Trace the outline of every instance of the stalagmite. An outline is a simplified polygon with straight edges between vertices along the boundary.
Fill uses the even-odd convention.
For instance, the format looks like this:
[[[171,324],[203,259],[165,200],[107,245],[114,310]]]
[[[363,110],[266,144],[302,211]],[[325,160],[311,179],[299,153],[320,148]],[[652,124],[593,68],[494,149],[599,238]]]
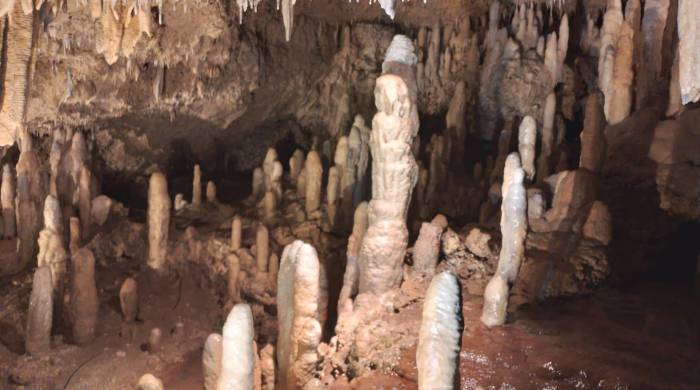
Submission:
[[[222,336],[216,333],[212,333],[207,338],[204,345],[204,349],[202,359],[202,368],[204,379],[204,386],[205,390],[218,390],[216,388],[222,363],[223,341]]]
[[[42,205],[46,195],[41,173],[42,164],[36,151],[31,150],[31,138],[26,134],[22,144],[22,148],[18,162],[16,166],[17,178],[16,196],[17,230],[19,242],[20,269],[32,262],[36,253],[38,236],[41,229],[41,214],[43,210]]]
[[[149,183],[148,206],[148,235],[149,251],[148,264],[150,268],[158,271],[162,270],[165,264],[167,255],[167,245],[169,232],[170,218],[170,198],[168,194],[167,182],[165,176],[159,172],[155,172],[151,174]]]
[[[214,182],[210,181],[207,182],[206,191],[206,199],[208,203],[215,203],[217,200],[216,190],[216,186]]]
[[[69,243],[69,249],[71,253],[75,253],[81,246],[81,239],[80,222],[79,218],[75,217],[70,217],[69,222],[69,232],[70,236]]]
[[[147,349],[150,353],[155,354],[160,352],[162,344],[162,333],[161,329],[156,327],[151,329],[147,342]]]
[[[305,198],[306,194],[306,171],[303,167],[300,171],[299,175],[297,177],[297,196],[300,198]]]
[[[524,176],[524,171],[521,167],[518,153],[511,153],[506,160],[502,190],[501,219],[500,225],[502,234],[502,245],[496,273],[503,276],[509,283],[513,283],[517,276],[525,252],[525,238],[527,234],[527,196],[523,182]]]
[[[681,98],[682,104],[700,101],[700,59],[697,54],[700,49],[700,8],[696,2],[692,0],[678,0],[678,32],[679,42],[678,46],[679,58],[679,78]]]
[[[259,167],[254,169],[252,179],[252,190],[251,197],[256,200],[260,198],[264,193],[264,189],[265,183],[264,174],[262,168]]]
[[[415,271],[431,275],[434,271],[437,264],[440,248],[440,237],[441,239],[443,229],[431,223],[424,222],[421,226],[420,232],[413,249],[413,267]]]
[[[26,117],[27,100],[29,91],[30,77],[30,65],[32,58],[34,35],[34,28],[33,24],[34,16],[31,12],[27,14],[23,13],[20,6],[15,6],[8,16],[6,26],[4,50],[3,87],[3,103],[0,112],[0,146],[10,146],[15,142],[24,125]]]
[[[626,21],[622,23],[617,44],[617,49],[615,57],[612,85],[612,98],[608,106],[607,101],[605,106],[609,107],[606,112],[606,117],[611,125],[617,124],[626,118],[630,114],[632,103],[632,86],[634,75],[633,67],[634,53],[634,31]]]
[[[25,348],[27,353],[31,355],[39,355],[48,351],[51,345],[51,332],[53,316],[53,299],[51,273],[48,267],[38,267],[34,274],[27,316],[27,325],[25,335]]]
[[[267,264],[269,257],[269,233],[267,227],[263,224],[259,224],[257,228],[256,237],[256,260],[257,270],[259,273],[263,273],[267,272]]]
[[[368,227],[368,206],[367,202],[363,202],[355,209],[354,216],[354,221],[351,235],[348,239],[348,244],[346,254],[346,267],[343,279],[343,284],[338,301],[338,312],[340,312],[345,301],[354,297],[357,292],[358,286],[358,268],[357,261],[360,249],[363,239]]]
[[[601,103],[602,98],[599,93],[595,92],[587,96],[583,129],[580,134],[581,140],[581,150],[579,167],[584,168],[592,172],[600,172],[603,163],[605,159],[606,152],[605,137],[604,133],[606,122],[603,113],[603,109]]]
[[[309,216],[320,208],[321,190],[323,170],[320,156],[314,149],[308,153],[305,163],[304,174],[304,179],[306,187],[305,192],[305,209],[308,217]]]
[[[98,318],[99,303],[95,279],[95,259],[91,250],[84,248],[73,254],[72,259],[72,264],[73,276],[71,294],[71,300],[73,324],[73,341],[78,344],[84,344],[92,341],[95,337]]]
[[[255,358],[253,348],[254,338],[253,317],[250,307],[246,304],[236,304],[229,314],[224,325],[222,339],[221,370],[219,374],[216,390],[246,390],[253,389],[253,374]]]
[[[15,183],[12,170],[9,164],[5,164],[3,168],[2,179],[2,184],[0,190],[0,204],[2,208],[3,228],[3,236],[6,238],[14,237],[16,233],[15,196]]]
[[[139,380],[137,386],[137,390],[164,390],[163,384],[161,380],[151,374],[144,374]]]
[[[535,151],[537,131],[536,127],[537,125],[534,119],[527,115],[522,121],[519,128],[518,137],[518,148],[522,162],[522,167],[525,172],[528,179],[531,180],[534,178],[536,172],[535,167]]]
[[[235,251],[241,248],[242,223],[241,219],[239,215],[235,215],[232,220],[231,231],[231,250]]]
[[[202,188],[201,179],[201,170],[199,164],[194,165],[193,176],[192,199],[192,204],[196,207],[200,206],[202,201],[202,196],[201,192]]]
[[[304,165],[305,160],[305,156],[302,150],[296,149],[293,154],[289,161],[290,173],[290,178],[293,183],[295,183]]]
[[[240,258],[234,253],[230,253],[227,257],[228,275],[227,273],[228,281],[228,300],[235,303],[240,301],[239,286],[238,284],[240,271]]]
[[[275,367],[274,346],[271,344],[266,344],[260,351],[260,360],[262,375],[262,390],[274,390],[275,386]]]
[[[138,289],[138,285],[135,279],[129,277],[125,279],[120,289],[119,296],[122,315],[125,322],[130,323],[134,322],[138,315],[139,304]]]
[[[273,253],[269,256],[268,265],[268,280],[273,288],[274,289],[276,288],[277,278],[279,270],[279,258],[277,254]]]
[[[40,232],[38,241],[39,251],[37,258],[37,263],[38,267],[47,267],[51,270],[53,290],[57,298],[61,298],[63,294],[63,280],[66,269],[66,264],[67,254],[64,246],[62,233],[63,225],[61,214],[60,206],[57,199],[53,195],[48,195],[44,203],[44,229]]]
[[[459,357],[462,322],[461,305],[460,298],[461,294],[459,284],[455,275],[447,271],[434,276],[426,293],[422,313],[422,317],[416,354],[416,364],[418,372],[418,386],[421,390],[426,389],[454,389]]]
[[[484,301],[482,313],[480,319],[486,326],[490,327],[503,325],[506,319],[509,290],[508,285],[504,277],[497,273],[492,278],[487,285],[484,291]]]
[[[412,192],[418,177],[418,169],[411,148],[419,126],[416,104],[410,98],[409,90],[402,78],[390,74],[377,78],[375,90],[375,101],[378,111],[373,119],[371,140],[370,142],[373,160],[372,173],[372,199],[369,204],[369,227],[362,243],[358,264],[360,272],[359,291],[380,294],[399,285],[402,275],[402,265],[408,239],[406,220]]]
[[[83,166],[80,173],[78,193],[79,199],[79,213],[81,224],[81,232],[84,238],[88,237],[91,227],[91,207],[92,203],[91,186],[92,175],[90,171],[87,167]]]
[[[277,196],[271,191],[266,191],[263,200],[263,220],[269,224],[273,223],[276,214],[277,208]]]
[[[338,195],[340,188],[340,174],[338,169],[335,165],[329,169],[328,177],[327,190],[327,210],[328,218],[332,227],[335,223],[338,204]]]
[[[279,368],[278,386],[282,389],[300,389],[313,378],[318,357],[317,348],[320,342],[323,325],[322,314],[328,301],[324,302],[323,280],[324,272],[319,262],[316,251],[313,247],[299,240],[286,246],[283,252],[278,276],[277,301],[278,324],[279,328],[277,344],[277,361]]]

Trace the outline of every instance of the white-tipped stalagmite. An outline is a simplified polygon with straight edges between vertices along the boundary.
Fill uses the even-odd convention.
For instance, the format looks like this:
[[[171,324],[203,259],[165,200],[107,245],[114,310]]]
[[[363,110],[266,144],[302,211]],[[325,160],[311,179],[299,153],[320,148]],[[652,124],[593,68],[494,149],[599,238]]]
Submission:
[[[633,65],[634,57],[634,30],[626,21],[622,23],[617,43],[617,48],[615,56],[614,68],[612,86],[612,100],[609,105],[606,117],[611,125],[617,124],[629,116],[631,110],[633,93],[632,86],[634,75]]]
[[[148,235],[149,251],[148,264],[150,268],[158,271],[162,270],[165,264],[167,255],[167,245],[169,233],[171,201],[168,192],[166,177],[161,172],[155,172],[151,174],[149,183],[148,206]]]
[[[292,158],[291,156],[289,162],[290,174],[290,178],[293,183],[295,183],[303,167],[304,167],[305,157],[304,153],[300,149],[296,149],[293,153]]]
[[[354,297],[357,292],[358,286],[358,268],[357,261],[362,241],[368,227],[368,206],[367,202],[361,202],[355,210],[354,215],[354,219],[352,233],[348,239],[348,245],[346,253],[346,267],[343,279],[343,283],[338,300],[338,312],[340,313],[345,301]]]
[[[501,275],[511,284],[515,281],[524,256],[525,246],[525,240],[527,233],[527,195],[523,181],[525,173],[521,165],[518,153],[511,153],[506,160],[502,190],[501,219],[500,224],[502,236],[502,243],[497,270],[496,272]]]
[[[83,248],[72,255],[72,264],[73,276],[71,294],[71,307],[73,322],[73,341],[78,344],[84,344],[90,342],[95,339],[98,318],[99,306],[99,302],[95,280],[95,259],[92,251],[86,248]]]
[[[697,54],[700,49],[700,8],[694,0],[678,0],[678,30],[679,44],[678,48],[679,56],[679,79],[681,99],[682,104],[687,104],[700,100],[700,59]]]
[[[231,250],[235,251],[240,249],[241,245],[242,227],[242,223],[241,219],[239,215],[235,215],[232,220],[231,233]]]
[[[48,267],[40,267],[35,270],[32,286],[32,291],[29,300],[29,304],[27,316],[27,325],[25,333],[25,348],[27,353],[31,355],[39,355],[46,352],[50,349],[51,339],[51,332],[53,316],[53,297],[51,272]]]
[[[38,241],[39,251],[37,258],[37,263],[38,267],[47,267],[51,270],[52,278],[52,287],[57,299],[63,297],[63,281],[66,270],[66,260],[68,256],[64,246],[63,233],[62,235],[63,224],[60,207],[57,199],[53,195],[48,195],[44,203],[44,229],[40,232]]]
[[[305,209],[308,216],[320,208],[321,192],[323,169],[320,155],[314,149],[308,153],[305,163],[304,173],[305,189]]]
[[[210,181],[207,182],[206,191],[206,199],[208,203],[215,203],[217,200],[216,186],[214,182]]]
[[[80,170],[78,193],[79,214],[81,222],[81,233],[84,239],[88,237],[91,227],[91,207],[92,203],[91,186],[92,175],[89,169],[85,165]]]
[[[525,172],[528,179],[532,180],[536,174],[535,165],[535,161],[537,129],[537,125],[534,119],[529,116],[525,116],[520,125],[518,135],[518,148],[522,162],[522,168]]]
[[[426,294],[422,312],[422,317],[416,354],[416,364],[418,372],[418,387],[422,390],[455,389],[456,374],[458,366],[462,325],[461,302],[460,286],[454,274],[446,271],[435,276],[432,280]]]
[[[278,276],[277,301],[278,324],[279,328],[277,344],[277,361],[279,368],[279,377],[278,384],[280,389],[301,389],[314,377],[315,367],[319,359],[317,349],[321,339],[325,307],[327,303],[327,296],[324,290],[324,270],[320,263],[315,249],[309,244],[297,240],[285,247],[283,252]]]
[[[246,304],[236,304],[229,314],[224,325],[222,339],[221,370],[219,374],[216,390],[246,390],[253,389],[253,375],[255,360],[253,344],[254,338],[253,316],[250,307]]]
[[[262,390],[274,390],[275,386],[275,357],[274,346],[271,344],[266,344],[260,351],[260,361],[262,376]]]
[[[420,232],[413,249],[413,267],[415,271],[428,274],[433,274],[437,263],[440,250],[440,241],[443,229],[442,228],[431,223],[424,222],[421,226]]]
[[[3,228],[3,235],[5,238],[14,237],[16,233],[15,196],[15,183],[13,171],[9,164],[5,164],[3,167],[2,178],[2,184],[0,190],[0,204],[2,208]]]
[[[398,286],[402,277],[402,266],[408,239],[406,219],[412,193],[418,178],[418,167],[411,149],[418,130],[419,124],[416,104],[410,93],[409,88],[401,77],[391,74],[386,74],[376,79],[375,94],[375,104],[378,110],[373,119],[370,144],[373,159],[372,172],[372,199],[368,205],[369,227],[362,242],[359,258],[359,291],[380,294]]]
[[[585,110],[584,125],[580,135],[581,141],[581,149],[579,167],[586,169],[592,172],[600,172],[606,155],[606,144],[604,131],[606,123],[601,102],[602,98],[599,93],[593,92],[587,97]]]
[[[193,171],[193,176],[192,199],[192,204],[196,207],[201,205],[202,201],[202,197],[201,170],[199,164],[195,164]]]
[[[505,278],[497,273],[491,278],[484,291],[484,302],[480,319],[487,327],[499,326],[504,324],[507,316],[507,308],[509,293],[509,288]]]
[[[264,224],[260,223],[257,228],[256,237],[256,260],[257,272],[262,273],[267,272],[267,264],[269,257],[269,233],[267,228]]]
[[[207,338],[205,342],[202,358],[202,368],[204,379],[204,386],[205,390],[217,390],[217,384],[222,363],[223,341],[222,335],[216,333],[212,333]]]
[[[138,289],[138,285],[135,279],[128,277],[123,283],[120,289],[119,296],[122,315],[125,322],[130,323],[134,322],[138,315],[139,304]]]

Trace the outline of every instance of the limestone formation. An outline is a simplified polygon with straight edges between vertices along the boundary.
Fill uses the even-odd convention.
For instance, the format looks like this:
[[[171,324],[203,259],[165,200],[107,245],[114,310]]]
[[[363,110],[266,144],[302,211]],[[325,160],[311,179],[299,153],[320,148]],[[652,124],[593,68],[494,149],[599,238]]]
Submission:
[[[643,39],[642,59],[641,63],[643,66],[642,70],[643,74],[641,82],[638,89],[643,98],[656,89],[657,80],[661,76],[663,56],[662,48],[669,10],[670,0],[646,0],[644,3],[644,9],[641,27],[642,41]]]
[[[343,285],[339,296],[338,305],[338,312],[340,313],[345,301],[354,297],[357,292],[358,286],[359,271],[357,261],[364,236],[368,227],[368,206],[367,202],[363,202],[355,209],[352,233],[348,239],[348,244],[346,254],[346,266],[343,281]]]
[[[131,323],[135,321],[138,315],[139,304],[138,285],[135,279],[129,277],[123,282],[119,293],[120,305],[124,322]]]
[[[255,357],[253,345],[254,339],[253,317],[250,307],[246,304],[236,304],[229,314],[223,328],[221,362],[221,370],[218,376],[217,390],[242,390],[253,389],[253,376]]]
[[[12,169],[8,163],[3,166],[2,183],[0,190],[0,204],[2,208],[3,228],[3,236],[6,238],[14,237],[16,234],[15,198],[15,184]]]
[[[511,153],[506,161],[504,172],[504,179],[502,189],[501,220],[500,224],[502,236],[502,245],[496,273],[503,276],[510,283],[514,283],[524,256],[525,244],[525,239],[527,232],[527,197],[523,182],[524,172],[520,165],[520,160],[517,153]]]
[[[231,250],[234,251],[240,249],[241,245],[242,227],[242,223],[241,219],[239,215],[235,215],[232,220],[231,229]]]
[[[196,207],[200,206],[202,202],[202,197],[201,190],[202,192],[201,175],[201,170],[199,164],[194,165],[193,176],[192,199],[192,205]]]
[[[451,272],[447,271],[439,274],[433,278],[427,291],[423,305],[422,317],[416,354],[416,364],[418,372],[418,385],[420,389],[450,389],[454,387],[459,359],[460,344],[462,325],[460,294],[460,287],[456,277]]]
[[[267,227],[263,224],[258,224],[256,235],[256,260],[257,272],[262,273],[267,272],[267,264],[269,257],[269,233]]]
[[[368,205],[369,227],[363,239],[358,262],[360,272],[359,291],[380,294],[399,285],[402,275],[402,265],[408,239],[406,220],[412,192],[418,178],[418,169],[411,148],[419,126],[416,104],[410,98],[409,90],[402,78],[391,74],[387,74],[377,78],[375,90],[375,104],[378,110],[373,119],[371,138],[370,142],[373,160],[372,171],[372,199]]]
[[[73,326],[73,341],[78,344],[83,344],[88,343],[95,339],[96,335],[97,325],[99,310],[99,302],[95,278],[95,258],[91,250],[83,248],[72,255],[72,266],[73,276],[71,294],[71,299]]]
[[[421,226],[420,232],[413,249],[413,267],[415,271],[428,274],[429,275],[433,273],[437,264],[440,248],[440,239],[442,235],[442,228],[431,223],[427,223],[423,222]]]
[[[206,199],[208,203],[214,203],[217,201],[216,186],[214,182],[210,181],[207,182],[206,191]]]
[[[611,86],[614,57],[618,36],[623,19],[621,0],[607,0],[607,5],[603,20],[603,24],[600,33],[600,40],[598,64],[598,84],[599,88],[605,97],[605,101],[610,101],[612,96]]]
[[[569,23],[568,14],[564,13],[561,19],[559,28],[557,56],[558,60],[557,71],[557,82],[562,82],[562,73],[564,68],[564,64],[568,53],[569,35]]]
[[[78,193],[79,201],[78,200],[79,208],[79,213],[81,224],[81,233],[83,238],[87,238],[91,229],[92,215],[91,209],[92,203],[91,185],[92,175],[90,171],[87,167],[83,166],[80,172]]]
[[[43,210],[43,202],[47,194],[42,177],[42,166],[37,152],[31,149],[31,140],[28,134],[23,144],[19,159],[16,166],[17,178],[16,196],[17,232],[19,240],[18,249],[21,268],[32,262],[36,253],[38,236],[41,229],[41,214]]]
[[[149,373],[142,376],[139,380],[137,386],[137,390],[164,390],[163,384],[161,380]]]
[[[69,226],[70,232],[69,249],[71,253],[75,253],[81,246],[81,239],[80,222],[79,218],[75,217],[70,217],[69,222]]]
[[[601,104],[602,99],[600,94],[594,92],[587,97],[585,110],[584,127],[581,133],[581,150],[579,167],[584,168],[592,172],[600,172],[606,155],[605,137],[604,133],[606,122],[603,113],[603,108]]]
[[[305,158],[303,151],[296,149],[293,154],[289,161],[290,174],[290,178],[293,183],[296,183],[298,177],[301,171],[304,166]]]
[[[551,79],[553,84],[556,84],[558,75],[560,73],[558,69],[559,64],[558,51],[558,41],[556,32],[553,32],[548,35],[545,48],[544,61],[546,69],[549,71]]]
[[[308,153],[305,163],[304,173],[305,191],[305,208],[307,215],[310,215],[320,208],[320,206],[323,169],[320,156],[314,149]]]
[[[37,256],[37,263],[38,267],[48,267],[51,271],[53,290],[57,298],[62,298],[64,277],[66,270],[66,264],[67,254],[64,245],[62,230],[63,228],[60,206],[57,199],[53,195],[48,195],[44,203],[44,229],[40,232],[38,240],[39,252]]]
[[[370,130],[366,125],[364,118],[360,115],[356,115],[348,138],[348,143],[350,159],[353,163],[355,167],[355,175],[352,204],[354,208],[365,199],[366,188],[368,185],[366,172],[368,167],[370,156],[369,146]],[[348,216],[353,212],[344,209],[344,211]]]
[[[323,288],[324,271],[319,262],[316,251],[312,246],[297,240],[285,247],[282,255],[278,277],[277,296],[278,331],[277,350],[277,361],[279,368],[278,387],[286,389],[301,389],[313,378],[318,357],[317,348],[320,342],[323,325],[323,313],[328,300],[324,303],[325,292]]]
[[[622,23],[616,50],[610,103],[606,102],[605,107],[607,107],[606,116],[611,125],[617,124],[629,116],[631,110],[633,93],[632,86],[634,75],[633,67],[634,53],[634,30],[626,21]]]
[[[216,333],[212,333],[207,338],[204,345],[204,349],[202,359],[202,368],[204,379],[204,386],[205,390],[216,390],[216,388],[222,363],[223,341],[222,336]]]
[[[25,335],[25,348],[27,353],[31,355],[40,355],[47,352],[51,346],[51,334],[53,315],[53,295],[52,287],[51,272],[48,267],[38,267],[34,274],[27,316],[27,325]]]
[[[503,325],[506,321],[509,290],[508,285],[504,277],[497,273],[491,278],[484,291],[484,301],[482,313],[480,319],[486,326],[490,327]]]
[[[232,302],[240,302],[239,284],[239,280],[240,270],[241,266],[239,256],[234,253],[229,253],[227,257],[228,275],[227,274],[228,280],[228,300]]]
[[[148,264],[150,268],[158,271],[162,270],[165,264],[167,255],[167,245],[169,232],[170,218],[170,198],[168,194],[167,182],[165,176],[159,172],[155,172],[151,175],[149,183],[148,206],[148,237],[149,251]]]
[[[525,172],[528,179],[531,180],[535,177],[535,150],[537,134],[537,125],[534,119],[527,115],[522,121],[519,128],[518,137],[518,148],[522,162],[522,168]]]
[[[679,0],[678,5],[678,30],[679,44],[678,48],[679,58],[679,80],[682,105],[700,100],[700,59],[696,54],[700,47],[700,7],[692,0]]]

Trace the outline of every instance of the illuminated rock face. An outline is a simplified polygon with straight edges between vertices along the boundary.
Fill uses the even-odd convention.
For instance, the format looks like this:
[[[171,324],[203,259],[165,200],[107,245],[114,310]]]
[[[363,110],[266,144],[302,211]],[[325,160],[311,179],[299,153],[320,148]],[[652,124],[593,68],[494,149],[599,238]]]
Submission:
[[[462,324],[460,293],[460,287],[455,275],[449,272],[442,272],[434,277],[427,291],[423,305],[422,318],[416,355],[416,363],[418,371],[418,385],[420,389],[449,389],[454,388],[455,378],[458,362],[458,355],[461,348],[460,343]]]
[[[277,350],[277,362],[279,366],[279,374],[278,383],[281,389],[300,389],[314,377],[316,364],[319,358],[317,350],[321,337],[327,303],[324,272],[318,260],[316,250],[310,245],[298,240],[286,246],[283,252],[278,275],[277,292],[278,333]]]
[[[375,101],[378,111],[373,120],[370,143],[373,160],[372,171],[372,199],[369,204],[369,227],[362,243],[358,264],[360,272],[359,291],[380,294],[399,285],[402,275],[402,265],[408,239],[406,219],[412,193],[418,178],[418,169],[411,148],[418,129],[418,117],[415,102],[411,98],[408,87],[401,77],[389,73],[377,79],[375,90]]]

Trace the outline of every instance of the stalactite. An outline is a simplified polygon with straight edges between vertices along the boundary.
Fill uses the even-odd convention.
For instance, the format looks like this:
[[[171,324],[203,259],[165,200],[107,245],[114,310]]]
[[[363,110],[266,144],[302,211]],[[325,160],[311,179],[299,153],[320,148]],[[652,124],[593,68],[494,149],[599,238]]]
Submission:
[[[34,38],[33,13],[25,14],[17,3],[8,18],[7,34],[5,38],[5,57],[2,107],[0,111],[0,146],[11,146],[16,140],[23,127],[26,116],[27,97],[30,83],[30,65]]]
[[[292,34],[294,14],[294,5],[297,0],[282,0],[282,10],[283,22],[285,29],[285,39],[288,43],[290,41]]]
[[[601,91],[604,95],[606,101],[610,101],[612,97],[611,85],[615,50],[619,32],[623,19],[621,0],[608,0],[601,31],[601,38],[599,50],[598,67],[598,85]]]
[[[557,69],[556,82],[561,82],[564,65],[568,53],[569,35],[569,24],[568,15],[565,13],[562,17],[560,24],[558,38],[558,45],[557,54],[558,60]]]
[[[456,277],[451,272],[447,271],[439,274],[433,278],[427,291],[423,305],[422,317],[416,354],[416,364],[418,372],[418,385],[420,389],[453,389],[459,360],[462,320],[460,296],[460,287]]]
[[[634,31],[626,21],[622,23],[617,44],[617,49],[615,57],[613,78],[612,85],[612,97],[606,117],[611,125],[617,124],[626,118],[630,113],[632,105],[632,85],[634,77],[633,67],[634,55]]]
[[[679,47],[678,45],[679,59],[679,78],[681,98],[682,104],[700,101],[700,58],[696,55],[700,49],[700,7],[692,0],[679,0],[678,25]]]

